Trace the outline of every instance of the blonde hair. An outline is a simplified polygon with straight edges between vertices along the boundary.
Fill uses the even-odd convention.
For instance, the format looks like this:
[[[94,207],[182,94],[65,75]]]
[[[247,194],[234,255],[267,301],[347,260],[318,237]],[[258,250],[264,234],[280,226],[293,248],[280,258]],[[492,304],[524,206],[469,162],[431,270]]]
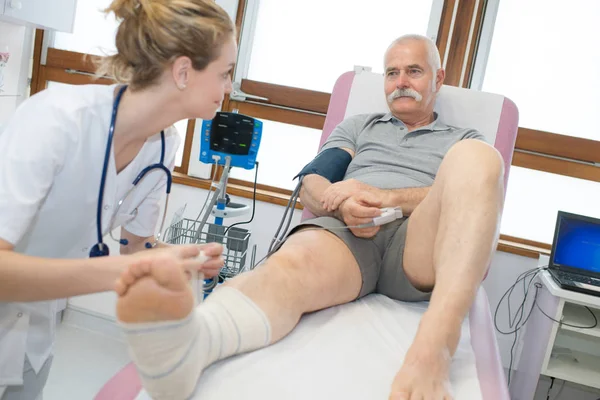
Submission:
[[[117,54],[97,60],[97,76],[109,75],[113,77],[119,82],[129,84],[133,90],[145,88],[156,83],[166,67],[180,56],[189,57],[195,70],[202,70],[219,56],[223,43],[235,34],[236,27],[226,12],[212,0],[113,0],[105,12],[113,12],[117,18],[121,20],[116,36]]]

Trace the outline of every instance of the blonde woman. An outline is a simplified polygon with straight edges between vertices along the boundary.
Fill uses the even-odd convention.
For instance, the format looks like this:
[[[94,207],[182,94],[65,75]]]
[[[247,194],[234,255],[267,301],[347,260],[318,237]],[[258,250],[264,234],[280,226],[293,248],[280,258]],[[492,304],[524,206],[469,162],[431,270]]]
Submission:
[[[176,121],[193,118],[212,119],[225,94],[231,91],[230,75],[236,58],[235,27],[225,11],[210,0],[114,0],[106,10],[121,20],[116,39],[117,54],[102,60],[98,73],[115,77],[119,83],[111,86],[100,85],[60,86],[36,94],[21,105],[0,135],[0,301],[0,400],[34,400],[40,398],[51,366],[56,312],[55,299],[111,290],[122,271],[141,257],[176,260],[187,269],[202,270],[208,277],[216,275],[223,263],[220,245],[162,247],[156,234],[162,199],[171,182],[170,175],[180,140],[172,126]],[[107,257],[108,247],[102,238],[117,227],[121,227],[120,256]],[[203,262],[198,259],[201,250],[209,258]]]

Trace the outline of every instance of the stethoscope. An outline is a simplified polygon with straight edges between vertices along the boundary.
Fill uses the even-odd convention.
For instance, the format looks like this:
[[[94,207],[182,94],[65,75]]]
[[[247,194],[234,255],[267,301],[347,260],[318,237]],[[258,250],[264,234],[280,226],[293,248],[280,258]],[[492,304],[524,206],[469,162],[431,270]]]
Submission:
[[[127,88],[125,84],[118,92],[113,105],[111,120],[106,148],[98,198],[96,221],[97,237],[98,243],[94,245],[90,251],[90,257],[109,256],[109,248],[102,240],[102,230],[101,226],[102,220],[102,208],[106,178],[111,151],[114,131],[118,108],[123,94]],[[160,163],[149,165],[141,171],[133,182],[133,185],[119,201],[113,213],[109,226],[109,230],[112,230],[113,224],[119,209],[125,200],[147,173],[155,169],[160,169],[164,171],[167,176],[165,208],[163,212],[162,220],[158,234],[154,243],[145,242],[145,248],[152,248],[157,244],[164,226],[170,191],[171,191],[172,177],[171,172],[164,166],[165,150],[165,136],[164,131],[161,131],[161,150]],[[128,245],[127,239],[115,239],[110,231],[111,238],[118,241],[122,245]],[[134,216],[137,215],[137,207]]]

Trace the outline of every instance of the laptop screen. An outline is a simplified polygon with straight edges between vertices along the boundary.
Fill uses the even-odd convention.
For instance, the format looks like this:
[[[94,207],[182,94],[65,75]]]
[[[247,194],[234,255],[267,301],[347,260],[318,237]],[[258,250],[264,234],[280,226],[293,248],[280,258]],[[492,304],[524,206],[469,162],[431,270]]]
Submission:
[[[552,252],[553,253],[552,264],[558,267],[569,267],[600,274],[600,220],[562,212],[559,212]]]

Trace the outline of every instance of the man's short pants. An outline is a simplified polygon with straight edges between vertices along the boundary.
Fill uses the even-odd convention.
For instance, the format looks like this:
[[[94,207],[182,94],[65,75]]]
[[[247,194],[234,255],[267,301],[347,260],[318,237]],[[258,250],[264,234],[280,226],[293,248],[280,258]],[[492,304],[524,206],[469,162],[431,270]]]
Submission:
[[[358,299],[371,293],[379,293],[400,301],[429,301],[432,292],[423,292],[412,285],[405,273],[403,266],[403,257],[408,225],[408,218],[400,219],[382,226],[374,237],[366,239],[357,237],[348,229],[343,229],[346,225],[338,219],[331,217],[319,217],[304,221],[292,230],[290,235],[302,228],[317,226],[324,228],[342,240],[351,251],[359,266],[362,276],[362,287]]]

